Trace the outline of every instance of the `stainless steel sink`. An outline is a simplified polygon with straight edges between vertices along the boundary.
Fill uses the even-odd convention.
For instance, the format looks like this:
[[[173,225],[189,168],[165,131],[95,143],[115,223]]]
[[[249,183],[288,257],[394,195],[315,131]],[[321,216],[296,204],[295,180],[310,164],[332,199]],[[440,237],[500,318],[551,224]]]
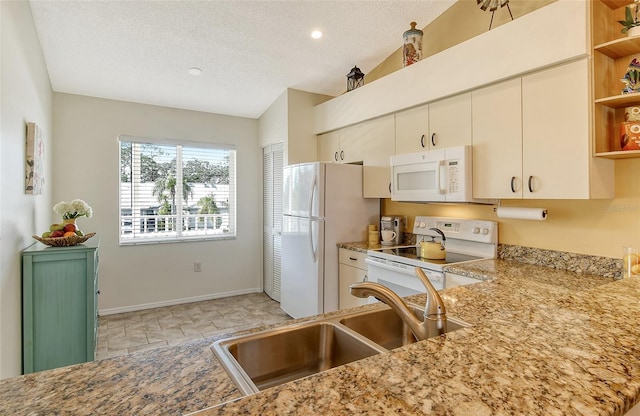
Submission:
[[[417,341],[415,337],[409,328],[399,316],[391,309],[387,308],[371,312],[365,312],[340,319],[340,323],[389,350],[413,343]],[[447,333],[455,330],[470,326],[462,321],[452,318],[447,318]],[[424,312],[422,308],[415,306],[410,306],[415,316],[422,320]]]
[[[212,347],[215,354],[241,391],[245,394],[251,394],[281,384],[386,351],[368,340],[360,337],[334,322],[326,321],[313,321],[302,325],[296,325],[218,341]]]
[[[241,391],[247,395],[278,385],[397,348],[417,341],[407,326],[394,311],[385,305],[359,312],[352,312],[330,318],[322,318],[302,323],[216,341],[211,348],[229,375]],[[461,321],[448,318],[447,332],[470,326]],[[422,319],[423,309],[411,304],[415,316]]]

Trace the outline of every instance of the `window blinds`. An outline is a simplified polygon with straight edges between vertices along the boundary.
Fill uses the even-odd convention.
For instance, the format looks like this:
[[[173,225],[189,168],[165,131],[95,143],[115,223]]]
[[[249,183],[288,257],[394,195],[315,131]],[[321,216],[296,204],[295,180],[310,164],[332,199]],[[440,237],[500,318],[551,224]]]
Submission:
[[[120,136],[120,244],[134,244],[142,242],[153,242],[234,237],[236,228],[236,151],[234,146],[146,139]]]

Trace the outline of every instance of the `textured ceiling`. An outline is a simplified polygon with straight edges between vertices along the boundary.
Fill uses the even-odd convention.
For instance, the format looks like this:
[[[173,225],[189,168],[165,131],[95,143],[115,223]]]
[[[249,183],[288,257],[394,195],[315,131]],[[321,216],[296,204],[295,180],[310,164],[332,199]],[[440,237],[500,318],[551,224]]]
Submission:
[[[29,1],[54,91],[215,113],[257,118],[288,88],[297,89],[334,96],[344,92],[346,75],[355,64],[366,74],[402,45],[402,34],[413,20],[422,28],[453,4],[455,0],[391,1],[132,1],[78,1],[49,0]],[[204,71],[199,77],[190,76],[186,70],[194,65]],[[319,41],[309,37],[313,29],[321,29],[325,34]]]

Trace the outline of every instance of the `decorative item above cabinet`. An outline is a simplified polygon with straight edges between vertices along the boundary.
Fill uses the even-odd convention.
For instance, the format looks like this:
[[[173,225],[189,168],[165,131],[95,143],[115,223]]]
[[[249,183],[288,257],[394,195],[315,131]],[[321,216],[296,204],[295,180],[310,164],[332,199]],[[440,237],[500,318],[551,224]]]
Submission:
[[[347,74],[347,92],[351,91],[355,89],[364,85],[364,80],[365,74],[361,72],[361,70],[355,65],[351,70],[349,74]]]
[[[403,49],[403,67],[406,67],[421,60],[422,58],[422,45],[423,31],[416,28],[416,22],[411,22],[411,28],[403,33],[403,38],[404,42]]]

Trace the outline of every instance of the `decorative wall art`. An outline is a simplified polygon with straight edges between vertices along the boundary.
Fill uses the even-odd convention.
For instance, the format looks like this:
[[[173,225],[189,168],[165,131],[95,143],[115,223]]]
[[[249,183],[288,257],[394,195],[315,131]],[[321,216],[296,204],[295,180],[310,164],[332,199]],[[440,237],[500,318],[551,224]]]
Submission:
[[[41,195],[43,191],[45,181],[44,174],[44,141],[42,135],[42,130],[34,123],[29,122],[27,125],[26,150],[25,181],[25,194]]]

